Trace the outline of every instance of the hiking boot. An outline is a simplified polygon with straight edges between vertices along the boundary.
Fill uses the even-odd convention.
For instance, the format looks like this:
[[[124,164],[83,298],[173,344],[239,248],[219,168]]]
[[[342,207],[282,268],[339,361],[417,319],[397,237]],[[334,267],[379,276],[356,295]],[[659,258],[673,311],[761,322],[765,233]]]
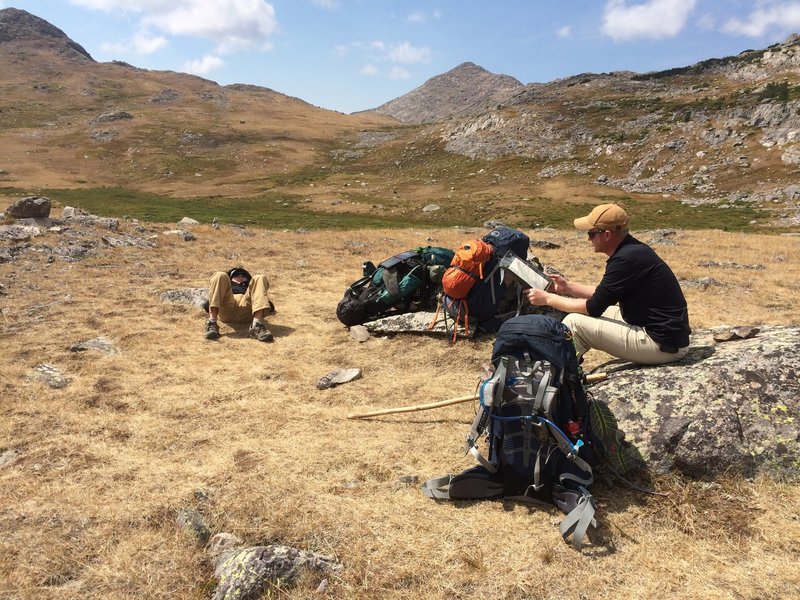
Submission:
[[[205,339],[210,340],[218,340],[220,336],[218,324],[216,321],[207,320],[206,327]]]
[[[266,327],[263,323],[255,323],[249,328],[249,333],[250,337],[258,340],[264,342],[270,342],[274,340],[273,335]]]

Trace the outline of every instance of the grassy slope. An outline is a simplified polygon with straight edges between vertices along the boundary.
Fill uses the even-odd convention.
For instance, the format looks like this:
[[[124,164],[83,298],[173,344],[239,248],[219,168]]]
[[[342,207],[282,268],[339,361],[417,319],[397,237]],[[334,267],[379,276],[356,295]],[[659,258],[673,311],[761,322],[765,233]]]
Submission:
[[[767,481],[723,480],[715,487],[662,476],[657,485],[671,494],[663,500],[597,484],[600,526],[583,555],[560,542],[555,511],[485,502],[439,505],[422,496],[413,481],[470,467],[460,448],[474,409],[468,405],[365,421],[346,420],[347,413],[447,399],[473,391],[492,340],[462,341],[452,348],[439,338],[396,336],[355,343],[332,314],[345,286],[357,276],[361,262],[428,242],[451,247],[472,234],[456,229],[411,229],[292,232],[196,226],[196,243],[158,234],[171,225],[148,228],[124,222],[121,234],[156,238],[157,249],[101,247],[96,256],[72,264],[33,248],[0,268],[6,295],[0,297],[1,450],[16,449],[20,458],[0,470],[0,593],[7,598],[206,598],[214,582],[201,548],[174,524],[178,509],[200,509],[213,532],[232,531],[250,544],[281,542],[332,555],[346,566],[330,583],[329,598],[573,598],[583,589],[593,598],[779,598],[800,594],[794,542],[800,533],[791,515],[800,510],[798,487]],[[712,276],[721,286],[686,287],[694,327],[799,322],[800,242],[796,239],[700,231],[679,233],[675,246],[657,246],[682,280]],[[202,340],[203,316],[197,309],[160,302],[158,294],[169,289],[205,286],[209,273],[233,263],[268,272],[278,313],[269,320],[277,340],[268,346],[248,339],[245,330],[225,327],[219,343]],[[602,257],[588,254],[586,240],[565,229],[533,236],[561,243],[563,248],[539,253],[542,260],[578,280],[595,281],[602,269]],[[322,392],[314,386],[321,375],[342,367],[361,367],[363,379]],[[34,366],[43,362],[58,367],[73,381],[59,391],[29,379]],[[120,348],[120,355],[68,351],[70,344],[105,335]],[[103,232],[90,232],[85,239],[74,231],[37,238],[36,247],[95,242]],[[321,576],[313,574],[281,596],[312,598]],[[765,265],[760,271],[698,265],[707,260]],[[589,367],[604,357],[591,356]]]
[[[25,48],[9,49],[3,56],[5,73],[0,100],[0,132],[4,146],[0,182],[8,202],[28,194],[46,194],[58,205],[76,205],[98,214],[162,221],[177,220],[189,212],[200,221],[242,222],[275,228],[326,227],[478,225],[501,217],[511,225],[568,227],[574,215],[600,201],[623,201],[638,214],[643,227],[696,227],[740,231],[760,230],[781,208],[740,203],[722,211],[712,206],[690,208],[659,194],[631,194],[591,183],[593,177],[568,174],[546,179],[536,176],[545,165],[542,161],[509,157],[493,161],[475,160],[445,152],[438,127],[401,126],[382,116],[363,114],[349,116],[321,109],[265,89],[223,87],[202,79],[169,72],[150,72],[118,64],[73,61]],[[652,95],[664,91],[650,84],[619,90],[601,78],[589,84],[556,89],[539,107],[548,114],[566,110],[558,128],[581,124],[594,128],[596,141],[619,135],[615,129],[643,107],[659,113],[658,141],[684,137],[677,115],[714,94],[730,97],[730,84],[720,80],[702,94],[677,78],[671,85],[682,92],[668,102]],[[767,181],[777,186],[786,169],[775,152],[769,153],[753,140],[746,151],[752,164],[746,169],[736,166],[713,166],[720,193]],[[649,148],[623,144],[653,132],[644,125],[627,133],[628,140],[608,139],[616,146],[613,155],[593,157],[586,165],[592,172],[620,178]],[[689,145],[678,153],[662,149],[648,164],[645,176],[677,156],[685,157],[685,169],[698,169],[692,158],[701,146]],[[125,111],[133,118],[98,122],[99,116]],[[379,144],[363,143],[375,131],[385,140]],[[439,212],[425,213],[421,209],[432,202],[442,206]],[[704,162],[722,161],[718,150]],[[561,105],[566,92],[572,100],[568,109]],[[510,107],[509,114],[537,107]],[[607,98],[609,106],[595,104],[596,98]]]

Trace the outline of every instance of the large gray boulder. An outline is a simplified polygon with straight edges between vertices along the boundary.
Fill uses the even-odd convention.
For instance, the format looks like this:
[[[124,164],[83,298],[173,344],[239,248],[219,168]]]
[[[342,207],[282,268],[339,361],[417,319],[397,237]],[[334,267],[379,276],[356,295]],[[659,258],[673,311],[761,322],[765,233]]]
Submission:
[[[45,218],[49,217],[51,206],[51,202],[49,198],[40,196],[30,196],[18,200],[6,209],[6,214],[17,219],[24,218]]]
[[[729,473],[748,477],[760,473],[795,481],[800,473],[800,383],[800,326],[770,326],[761,328],[753,338],[741,339],[737,335],[716,337],[730,341],[715,343],[711,331],[694,333],[690,352],[683,360],[670,365],[634,368],[612,372],[607,380],[591,388],[593,395],[609,404],[629,440],[637,446],[653,470],[660,472],[676,470],[693,477],[713,478]]]

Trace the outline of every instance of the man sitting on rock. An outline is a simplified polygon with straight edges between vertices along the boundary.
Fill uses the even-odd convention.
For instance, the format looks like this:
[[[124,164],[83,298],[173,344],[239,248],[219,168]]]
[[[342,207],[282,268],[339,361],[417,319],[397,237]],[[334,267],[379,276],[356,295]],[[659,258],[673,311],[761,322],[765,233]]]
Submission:
[[[607,254],[606,269],[601,282],[595,287],[572,282],[559,275],[552,275],[554,293],[536,289],[527,290],[527,297],[532,305],[549,306],[568,313],[563,321],[572,331],[577,353],[581,356],[592,347],[617,357],[639,364],[662,364],[680,360],[688,351],[690,331],[687,304],[677,279],[669,267],[650,247],[631,236],[628,231],[629,216],[617,204],[603,204],[594,208],[589,215],[574,220],[575,228],[586,232],[595,252]]]
[[[253,276],[240,265],[225,272],[217,272],[212,275],[209,288],[208,312],[209,316],[206,326],[205,339],[214,340],[220,338],[218,320],[228,323],[247,323],[252,321],[249,331],[250,337],[264,342],[273,342],[273,335],[267,327],[263,317],[274,312],[274,306],[268,296],[269,282],[265,275],[259,274]]]

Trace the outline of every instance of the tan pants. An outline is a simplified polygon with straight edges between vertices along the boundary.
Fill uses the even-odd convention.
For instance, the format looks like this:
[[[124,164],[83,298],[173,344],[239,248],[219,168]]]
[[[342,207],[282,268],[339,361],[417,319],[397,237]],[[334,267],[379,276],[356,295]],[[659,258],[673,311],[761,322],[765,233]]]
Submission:
[[[272,312],[271,305],[268,293],[269,287],[269,281],[265,275],[254,275],[250,281],[245,294],[233,294],[230,279],[226,272],[216,272],[211,277],[209,289],[209,307],[218,308],[219,312],[218,316],[219,320],[229,323],[246,323],[251,321],[254,312],[265,309],[265,316]]]
[[[687,354],[688,346],[673,354],[661,351],[658,343],[648,336],[644,328],[632,325],[623,321],[619,306],[611,306],[598,318],[576,313],[570,313],[562,320],[572,331],[577,354],[582,355],[591,348],[595,348],[613,356],[639,364],[663,364],[679,360]]]

